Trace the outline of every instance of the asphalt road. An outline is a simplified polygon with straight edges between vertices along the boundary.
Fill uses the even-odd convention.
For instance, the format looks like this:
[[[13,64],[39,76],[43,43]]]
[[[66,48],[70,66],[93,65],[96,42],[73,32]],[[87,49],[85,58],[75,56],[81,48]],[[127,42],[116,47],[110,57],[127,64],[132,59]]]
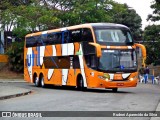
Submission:
[[[117,93],[113,93],[112,90],[102,89],[88,89],[87,91],[83,92],[77,90],[73,88],[69,88],[55,87],[51,86],[47,88],[38,88],[33,85],[34,84],[26,83],[2,83],[5,84],[10,84],[14,86],[30,89],[34,92],[33,93],[28,95],[9,99],[0,101],[0,111],[155,111],[160,100],[160,96],[159,91],[160,86],[156,85],[148,84],[140,84],[135,88],[131,88],[119,89]],[[150,117],[127,118],[120,117],[122,118],[118,118],[114,117],[116,118],[108,118],[106,119],[109,120],[150,120]],[[56,119],[73,120],[77,119],[79,120],[83,118],[76,118],[64,117],[59,118],[54,117],[55,120]],[[107,120],[103,117],[95,118],[86,117],[85,119],[90,120],[90,119]],[[53,118],[44,118],[47,119],[53,119]],[[14,119],[17,120],[17,118]],[[39,119],[38,117],[37,120]]]

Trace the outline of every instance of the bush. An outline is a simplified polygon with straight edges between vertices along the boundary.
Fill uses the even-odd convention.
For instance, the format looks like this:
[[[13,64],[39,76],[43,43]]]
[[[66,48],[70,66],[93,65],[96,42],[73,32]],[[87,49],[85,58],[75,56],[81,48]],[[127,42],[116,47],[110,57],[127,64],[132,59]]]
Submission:
[[[8,55],[9,61],[9,66],[10,70],[17,72],[23,72],[24,64],[24,60],[23,56],[24,52],[23,54],[24,44],[24,42],[14,42],[14,44],[13,42],[7,51],[6,54]]]

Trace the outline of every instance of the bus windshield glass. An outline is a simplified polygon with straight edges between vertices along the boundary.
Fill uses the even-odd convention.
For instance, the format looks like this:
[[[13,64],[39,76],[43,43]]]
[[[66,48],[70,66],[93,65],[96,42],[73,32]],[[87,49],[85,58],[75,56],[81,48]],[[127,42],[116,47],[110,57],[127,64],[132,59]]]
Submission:
[[[102,55],[100,59],[99,60],[99,64],[98,69],[102,71],[115,72],[127,72],[136,71],[137,69],[137,59],[135,50],[102,50]]]
[[[120,44],[129,45],[133,44],[133,40],[131,36],[130,31],[128,29],[120,28],[111,29],[111,28],[104,29],[100,28],[102,29],[96,29],[95,31],[97,42],[100,44],[106,45],[115,44],[119,43]]]

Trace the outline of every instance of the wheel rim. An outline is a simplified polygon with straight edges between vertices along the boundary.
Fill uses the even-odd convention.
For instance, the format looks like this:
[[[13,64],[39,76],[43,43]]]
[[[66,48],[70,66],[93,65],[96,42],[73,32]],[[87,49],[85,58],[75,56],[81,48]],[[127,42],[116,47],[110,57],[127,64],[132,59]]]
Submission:
[[[84,87],[83,82],[83,77],[81,75],[81,77],[78,81],[78,87],[77,85],[78,90],[83,91]]]
[[[83,79],[81,78],[79,82],[81,88],[83,88]]]
[[[35,77],[35,85],[38,86],[39,86],[39,81],[38,77]]]
[[[41,80],[41,86],[44,87],[44,79],[42,75]]]

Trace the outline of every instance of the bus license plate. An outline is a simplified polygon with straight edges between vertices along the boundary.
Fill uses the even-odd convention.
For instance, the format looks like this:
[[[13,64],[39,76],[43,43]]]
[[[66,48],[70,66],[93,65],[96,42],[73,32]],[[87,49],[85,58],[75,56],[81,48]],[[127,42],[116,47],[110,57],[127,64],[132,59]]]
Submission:
[[[117,86],[124,86],[124,83],[117,83]]]

